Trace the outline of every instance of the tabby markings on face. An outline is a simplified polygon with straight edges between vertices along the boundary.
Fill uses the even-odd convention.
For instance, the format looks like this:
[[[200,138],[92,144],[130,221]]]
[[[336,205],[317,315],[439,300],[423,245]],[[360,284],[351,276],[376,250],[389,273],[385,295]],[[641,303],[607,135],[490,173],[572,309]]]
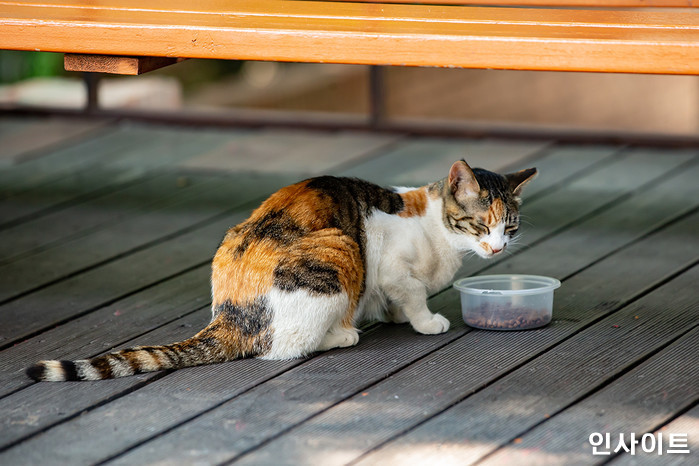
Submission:
[[[528,170],[505,176],[484,170],[463,168],[454,173],[454,181],[449,182],[455,197],[445,207],[446,226],[456,233],[464,236],[463,243],[482,258],[489,258],[503,251],[519,229],[519,199],[518,194],[524,184],[536,174],[536,170]]]

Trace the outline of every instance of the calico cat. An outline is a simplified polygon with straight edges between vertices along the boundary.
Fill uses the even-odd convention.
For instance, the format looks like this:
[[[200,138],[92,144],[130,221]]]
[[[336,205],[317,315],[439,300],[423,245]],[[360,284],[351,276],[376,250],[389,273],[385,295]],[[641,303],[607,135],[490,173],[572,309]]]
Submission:
[[[147,372],[221,362],[251,356],[267,359],[290,359],[333,348],[353,346],[359,341],[358,322],[365,320],[408,322],[421,334],[436,334],[448,331],[449,321],[441,315],[429,312],[427,296],[449,284],[469,250],[486,259],[503,251],[519,227],[520,190],[538,173],[534,167],[505,176],[481,169],[471,169],[464,160],[452,165],[447,178],[423,187],[386,189],[360,179],[325,176],[312,178],[284,188],[272,195],[244,222],[228,230],[212,261],[212,319],[208,326],[188,340],[165,346],[142,346],[78,361],[42,361],[27,369],[27,375],[36,381],[99,380]]]

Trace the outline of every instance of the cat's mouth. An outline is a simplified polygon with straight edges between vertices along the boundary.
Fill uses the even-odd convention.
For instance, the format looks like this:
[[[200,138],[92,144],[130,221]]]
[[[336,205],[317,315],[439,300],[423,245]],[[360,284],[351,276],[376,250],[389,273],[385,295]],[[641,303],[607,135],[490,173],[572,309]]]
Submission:
[[[485,242],[481,242],[479,245],[483,253],[481,256],[485,258],[490,258],[502,253],[505,248],[505,244],[499,247],[494,247],[489,244]]]

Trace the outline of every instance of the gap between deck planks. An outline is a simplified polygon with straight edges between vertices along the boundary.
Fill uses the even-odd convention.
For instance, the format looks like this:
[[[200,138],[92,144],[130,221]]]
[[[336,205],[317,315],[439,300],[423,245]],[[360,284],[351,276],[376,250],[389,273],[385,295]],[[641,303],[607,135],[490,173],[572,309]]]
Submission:
[[[699,425],[697,425],[697,419],[699,419],[699,401],[695,401],[694,406],[667,424],[657,426],[652,433],[658,438],[659,434],[666,440],[673,434],[688,435],[688,440],[687,444],[691,452],[695,452],[699,450]],[[647,455],[642,456],[616,455],[609,464],[616,466],[626,466],[630,465],[637,466],[657,465],[657,456]],[[686,458],[679,454],[673,457],[666,455],[662,466],[681,466],[687,463]]]
[[[196,138],[192,132],[135,128],[127,127],[103,136],[85,141],[54,153],[0,172],[0,183],[3,187],[4,194],[0,209],[4,227],[15,225],[56,209],[71,205],[111,191],[142,178],[147,171],[167,166],[215,144],[217,138],[219,143],[223,137],[211,132],[198,133]]]
[[[0,166],[9,166],[25,162],[34,158],[40,157],[48,151],[54,151],[59,148],[68,146],[87,137],[95,136],[110,131],[113,122],[107,119],[101,120],[92,120],[53,118],[43,120],[27,119],[15,119],[0,115],[0,138],[3,142],[0,146]]]

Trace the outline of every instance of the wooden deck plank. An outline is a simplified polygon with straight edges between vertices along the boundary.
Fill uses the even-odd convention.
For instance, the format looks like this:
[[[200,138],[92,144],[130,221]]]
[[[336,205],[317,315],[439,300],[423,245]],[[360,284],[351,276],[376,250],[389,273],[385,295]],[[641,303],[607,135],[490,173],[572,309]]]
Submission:
[[[104,134],[77,142],[74,146],[62,148],[43,157],[33,159],[18,165],[3,167],[0,171],[0,198],[4,198],[36,187],[59,178],[78,171],[85,167],[94,167],[113,157],[117,157],[130,147],[147,143],[148,139],[153,137],[153,133],[139,128],[115,125]]]
[[[483,464],[500,464],[504,460],[524,465],[541,464],[542,459],[549,462],[583,463],[591,458],[592,446],[588,442],[591,433],[610,433],[614,439],[611,449],[600,448],[601,451],[612,451],[619,442],[619,434],[624,433],[627,445],[631,443],[630,434],[635,433],[639,442],[644,433],[665,422],[698,400],[696,389],[699,385],[699,366],[685,363],[689,357],[696,358],[699,335],[696,322],[699,315],[699,309],[684,308],[686,316],[692,320],[676,323],[687,327],[676,329],[686,333],[666,348],[596,392],[554,416],[541,425],[521,436],[516,444],[510,443],[487,458]],[[699,266],[693,271],[689,271],[671,283],[673,295],[664,294],[659,302],[649,303],[643,299],[644,308],[639,311],[637,306],[634,312],[654,312],[666,309],[666,303],[672,296],[674,317],[680,314],[673,304],[687,302],[689,298],[694,305],[692,285],[699,277]],[[649,333],[636,331],[622,337],[626,341],[642,338]],[[648,346],[644,345],[634,356],[645,357]],[[645,456],[641,445],[637,445],[635,456]],[[628,315],[627,322],[632,327],[634,315]],[[665,333],[669,329],[664,326],[661,331]],[[653,293],[651,297],[658,297],[660,293]],[[691,277],[693,281],[686,280],[684,276]],[[658,325],[651,331],[658,332]],[[640,385],[638,379],[646,379]],[[658,458],[657,449],[653,457]],[[689,461],[690,455],[683,455]],[[644,326],[653,325],[649,321]],[[694,326],[694,331],[686,331]],[[615,360],[621,355],[615,355]]]
[[[59,118],[27,119],[15,120],[16,124],[12,124],[4,118],[0,122],[0,127],[8,127],[0,132],[2,143],[0,147],[0,165],[12,165],[24,162],[37,157],[51,153],[58,148],[69,145],[74,141],[82,140],[87,136],[100,134],[100,130],[107,129],[110,122],[106,120],[67,120]]]
[[[248,175],[228,178],[218,178],[190,176],[187,187],[178,187],[177,180],[181,175],[175,174],[164,179],[164,183],[153,183],[159,188],[157,205],[145,207],[135,214],[101,228],[90,231],[88,235],[76,237],[33,255],[0,266],[0,272],[6,276],[0,288],[0,300],[7,301],[91,268],[95,266],[175,235],[183,230],[216,217],[227,210],[245,203],[285,184],[275,178],[271,183]],[[89,210],[83,212],[88,215]]]
[[[0,216],[5,227],[23,222],[55,209],[118,189],[147,175],[149,171],[164,167],[195,155],[199,151],[218,145],[230,137],[236,137],[236,131],[228,135],[222,132],[178,131],[156,128],[117,133],[115,142],[109,138],[92,141],[97,145],[89,144],[72,147],[64,153],[60,151],[57,156],[46,157],[35,163],[24,164],[0,174],[6,197],[0,203]]]
[[[62,322],[92,311],[189,269],[206,264],[214,251],[211,245],[219,241],[222,234],[232,221],[243,220],[231,214],[230,218],[223,219],[190,233],[162,242],[157,245],[114,260],[97,268],[82,273],[36,291],[26,296],[3,305],[0,316],[2,320],[0,345],[5,346],[16,343],[37,332],[44,331]],[[47,305],[51,310],[50,314],[43,312]],[[165,257],[167,266],[162,266]]]
[[[287,173],[302,177],[312,173],[320,174],[336,170],[338,166],[338,154],[354,163],[356,158],[370,157],[377,151],[383,153],[387,148],[399,143],[403,139],[403,135],[383,135],[351,131],[323,132],[275,129],[260,129],[253,138],[238,139],[222,147],[203,152],[198,156],[182,162],[179,166],[190,169],[209,171],[238,171],[272,173]]]
[[[24,118],[18,118],[10,115],[6,113],[0,113],[0,137],[2,137],[13,133],[18,130],[20,131],[25,128],[35,123],[32,119]]]
[[[124,187],[64,208],[56,211],[48,211],[44,215],[11,227],[0,230],[0,264],[5,264],[56,246],[76,238],[84,236],[97,229],[108,226],[132,215],[137,215],[145,209],[156,208],[163,197],[167,198],[168,189],[175,187],[183,189],[192,185],[192,179],[183,174],[171,173],[164,173],[138,179]],[[203,183],[202,177],[195,178],[194,184]]]
[[[533,141],[469,140],[430,138],[414,138],[407,143],[399,146],[377,158],[347,170],[343,175],[356,177],[384,185],[390,184],[400,186],[420,186],[446,177],[449,167],[457,160],[464,159],[473,167],[481,167],[496,171],[507,167],[533,156],[539,158],[551,143],[550,141]]]
[[[686,443],[693,455],[699,450],[699,425],[696,423],[699,418],[699,404],[695,404],[695,406],[677,418],[653,432],[658,440],[658,434],[661,434],[663,438],[663,449],[667,448],[670,436],[674,434],[686,435],[688,439]],[[627,454],[623,454],[614,458],[610,463],[615,466],[645,466],[658,464],[658,456],[649,454],[632,456]],[[688,459],[686,454],[665,454],[662,461],[663,466],[679,466],[686,465]]]
[[[383,345],[390,345],[395,343],[397,336],[392,332],[398,332],[402,329],[400,327],[390,327],[384,331],[387,331],[391,333],[385,339],[381,340]],[[264,429],[267,429],[269,436],[269,429],[271,428],[273,433],[277,431],[274,429],[283,429],[285,425],[279,425],[279,419],[275,419],[273,424],[271,420],[267,420],[271,423],[266,425],[266,421],[261,420],[260,423],[264,424]],[[163,450],[158,449],[153,455],[152,457],[148,457],[144,459],[137,456],[134,457],[126,456],[123,461],[126,462],[132,461],[136,458],[137,461],[148,461],[158,455],[163,453]],[[248,428],[252,431],[260,433],[256,434],[250,433],[249,436],[257,435],[258,442],[264,439],[263,432],[259,432],[261,428],[258,424],[254,424]],[[450,295],[451,300],[447,302],[450,304],[445,308],[440,310],[448,314],[448,316],[451,311],[452,316],[452,320],[454,320],[453,317],[455,307],[454,304],[453,295]],[[272,396],[269,392],[271,389],[273,394],[277,390],[283,389],[274,381],[269,383],[274,384],[275,389],[269,388],[264,389],[260,388],[258,389],[266,396]],[[330,361],[326,361],[325,365],[331,367],[337,364],[348,364],[337,360],[341,353],[344,356],[345,352],[342,353],[338,352],[337,356],[336,356]],[[262,395],[258,395],[256,389],[249,395],[244,395],[245,397],[249,396],[254,399],[259,403]],[[289,406],[288,410],[292,411],[291,405],[296,404],[302,403],[306,398],[295,398]],[[299,381],[291,384],[296,388],[298,383],[308,384],[313,383],[306,377],[304,377],[304,382]],[[403,338],[409,339],[415,337],[414,335],[409,329],[403,329],[405,331],[407,330],[407,334]],[[166,445],[171,445],[164,440],[162,441],[156,440],[157,443],[162,446],[163,449],[167,449]],[[150,452],[150,448],[155,448],[150,444],[148,444],[141,449],[142,455],[144,450]],[[270,399],[269,404],[271,405],[278,406],[281,401],[275,398],[273,402]],[[237,413],[238,413],[236,406],[242,401],[236,400],[235,404],[230,407]],[[320,365],[315,371],[322,373],[329,370],[328,368],[322,369]],[[226,418],[236,419],[238,414],[226,414]],[[431,337],[435,346],[431,347],[434,348],[439,346],[436,338]],[[312,398],[315,400],[315,406],[319,403],[318,397],[310,397],[310,394],[308,400]],[[210,377],[216,377],[214,370],[216,368],[212,368]],[[297,393],[302,391],[302,389],[295,388],[293,392]],[[191,432],[186,426],[181,429],[184,431]],[[336,395],[336,393],[331,393],[326,396],[332,396]],[[210,417],[216,418],[215,411]],[[254,423],[256,419],[250,419],[249,422]],[[345,356],[348,357],[363,357],[358,355],[356,356]],[[218,457],[211,457],[213,462]],[[440,305],[438,309],[444,307],[444,305]],[[345,390],[349,390],[349,388],[345,386]],[[209,427],[203,427],[208,431]],[[244,406],[247,406],[247,402],[245,402]],[[293,415],[290,412],[288,415],[289,416]],[[364,343],[365,342],[360,342],[360,345]],[[440,339],[439,343],[443,343]],[[358,365],[356,362],[352,364]],[[354,387],[355,391],[358,387]],[[57,435],[59,436],[62,434],[58,433]],[[230,439],[228,439],[228,443],[230,443]],[[244,412],[244,408],[239,408],[242,409]],[[382,350],[386,352],[386,349]],[[361,354],[364,354],[363,350]],[[306,373],[305,371],[300,373]],[[267,404],[266,402],[261,404]],[[221,443],[223,440],[221,437]],[[371,341],[374,342],[373,338]],[[461,326],[463,329],[463,324]],[[368,360],[366,363],[368,364]],[[347,383],[345,380],[345,384]],[[218,445],[219,447],[222,445]],[[197,449],[193,447],[195,450]]]
[[[83,316],[49,330],[36,337],[17,344],[2,351],[3,364],[0,368],[0,378],[3,382],[0,392],[1,397],[20,388],[31,386],[33,382],[24,375],[28,361],[44,359],[79,359],[97,355],[166,324],[201,307],[210,305],[210,265],[206,264],[148,288]],[[209,321],[205,318],[200,323],[200,329]]]
[[[636,303],[613,312],[625,303],[655,288],[661,281],[690,266],[699,258],[696,253],[688,257],[685,252],[670,253],[671,245],[697,234],[699,214],[690,216],[596,264],[566,281],[557,293],[554,311],[555,321],[548,332],[531,337],[513,332],[499,336],[496,349],[486,332],[471,332],[434,360],[435,364],[450,367],[458,365],[464,369],[506,374],[514,359],[527,360],[543,350],[547,353],[501,379],[491,376],[489,380],[475,373],[469,383],[462,369],[453,376],[464,377],[464,384],[452,390],[461,402],[363,458],[364,464],[398,458],[411,446],[434,442],[446,444],[458,441],[470,448],[459,453],[473,463],[501,445],[513,440],[589,391],[590,387],[582,386],[577,381],[586,379],[593,385],[604,377],[610,376],[636,359],[636,354],[617,347],[617,336],[627,336],[629,330],[645,322],[678,319],[686,324],[681,328],[671,325],[677,336],[687,330],[687,325],[697,319],[686,321],[687,315],[666,316],[656,308],[645,309],[641,323],[629,324],[640,311]],[[584,332],[575,336],[576,331],[605,316],[603,323],[589,327],[607,333],[607,339],[596,338],[597,348],[587,349]],[[676,303],[680,309],[685,308],[692,317],[696,311],[696,301],[685,296],[684,301]],[[663,325],[654,327],[659,336],[648,335],[649,340],[667,338]],[[435,448],[423,451],[425,462],[429,456],[448,452]],[[519,395],[520,408],[501,402]],[[575,335],[571,339],[549,350],[564,334]],[[528,378],[536,378],[536,388],[520,386]],[[480,362],[472,355],[488,355],[490,364]],[[672,293],[658,295],[662,299],[675,301]],[[675,290],[672,280],[662,291]],[[577,374],[569,380],[560,376],[569,373]],[[650,263],[654,264],[653,271],[642,266]],[[397,391],[400,379],[392,383]],[[518,416],[524,409],[529,416]],[[559,366],[569,362],[568,370]],[[421,372],[419,368],[414,368],[416,377]],[[619,358],[615,358],[615,351],[621,351]],[[453,403],[443,404],[444,408],[450,407]]]

